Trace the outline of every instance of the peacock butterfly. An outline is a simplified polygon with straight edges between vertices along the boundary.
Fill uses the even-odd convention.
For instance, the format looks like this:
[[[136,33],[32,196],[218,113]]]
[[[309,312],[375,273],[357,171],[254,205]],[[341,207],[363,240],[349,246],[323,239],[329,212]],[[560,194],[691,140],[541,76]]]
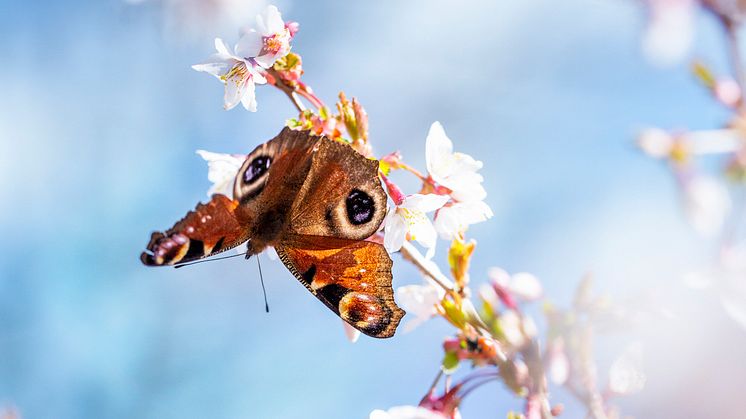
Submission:
[[[393,297],[391,268],[392,262],[383,245],[370,239],[378,230],[385,216],[387,197],[378,178],[378,161],[365,158],[348,145],[327,138],[285,128],[277,137],[259,146],[247,156],[235,179],[233,199],[216,193],[207,204],[200,204],[166,232],[153,232],[146,251],[141,254],[142,263],[151,266],[176,265],[211,256],[246,243],[248,256],[257,254],[269,246],[273,246],[286,267],[308,290],[351,326],[372,337],[385,338],[393,336],[404,311],[397,306]]]

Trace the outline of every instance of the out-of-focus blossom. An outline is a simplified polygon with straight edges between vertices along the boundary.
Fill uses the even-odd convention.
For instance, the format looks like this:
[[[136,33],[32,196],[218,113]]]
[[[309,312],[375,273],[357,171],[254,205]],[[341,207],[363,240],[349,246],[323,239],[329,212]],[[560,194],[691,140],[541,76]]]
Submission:
[[[375,410],[370,414],[369,419],[446,419],[447,417],[441,414],[419,406],[395,406],[386,411],[380,410]]]
[[[570,367],[569,360],[564,348],[564,340],[561,338],[555,338],[552,341],[547,350],[547,368],[549,377],[552,382],[557,385],[562,385],[569,379]]]
[[[226,110],[233,109],[239,102],[249,111],[256,112],[255,83],[262,84],[267,81],[253,63],[242,58],[235,54],[230,53],[228,47],[221,38],[215,38],[215,46],[217,53],[208,58],[205,62],[191,66],[194,70],[207,73],[216,77],[225,85],[224,106]]]
[[[280,13],[277,7],[271,5],[266,8],[265,13],[257,15],[256,20],[256,27],[245,31],[236,46],[236,54],[246,60],[253,61],[265,68],[270,68],[276,60],[286,55],[290,50],[291,32],[284,22]]]
[[[361,334],[362,333],[344,321],[342,321],[346,337],[352,343],[356,343],[359,338]]]
[[[213,183],[207,193],[208,197],[214,194],[222,194],[233,199],[233,190],[234,182],[238,172],[246,157],[245,155],[239,155],[216,153],[210,152],[203,150],[197,150],[196,153],[202,157],[208,164],[208,180]]]
[[[502,303],[512,310],[516,310],[518,306],[516,299],[527,302],[533,301],[541,298],[543,291],[541,284],[535,276],[529,273],[522,272],[511,275],[501,268],[494,267],[489,269],[488,276],[492,282],[492,286]]]
[[[742,94],[741,89],[737,82],[731,78],[725,78],[717,81],[712,89],[716,99],[725,105],[731,107],[736,107],[740,102],[742,98]]]
[[[426,214],[442,207],[449,200],[447,196],[431,194],[414,194],[403,197],[393,210],[389,211],[384,222],[385,227],[384,246],[390,252],[397,252],[407,238],[417,241],[421,245],[428,249],[426,257],[431,258],[434,254],[437,237],[436,231],[431,221]]]
[[[404,329],[407,333],[439,313],[437,307],[444,296],[445,292],[441,287],[434,284],[427,279],[423,285],[408,285],[397,288],[396,293],[396,300],[401,307],[406,311],[407,315],[415,316],[405,324]]]
[[[624,351],[612,364],[609,373],[609,382],[608,387],[611,392],[621,395],[625,395],[637,392],[643,389],[646,381],[646,377],[642,371],[643,356],[641,343],[634,343],[627,347]]]
[[[426,157],[427,169],[432,179],[440,185],[451,190],[450,194],[455,200],[464,202],[473,201],[482,201],[486,196],[486,191],[482,185],[483,177],[476,172],[482,167],[482,163],[463,153],[453,152],[453,144],[446,134],[440,122],[434,122],[431,126],[426,141]]]
[[[508,344],[514,348],[519,348],[524,346],[531,338],[535,337],[537,333],[537,329],[536,325],[530,317],[524,317],[514,310],[504,310],[499,316],[498,323],[501,331]]]
[[[264,8],[267,2],[263,0],[124,0],[127,4],[143,6],[152,4],[158,7],[163,17],[163,25],[167,33],[173,33],[180,41],[187,35],[201,36],[218,33],[228,28],[237,28],[253,17],[256,13]]]
[[[655,64],[665,66],[677,63],[688,54],[694,37],[694,17],[696,4],[694,0],[647,0],[649,19],[647,27],[643,36],[642,46],[644,54]]]
[[[684,195],[685,211],[688,221],[697,232],[705,236],[712,236],[718,233],[721,229],[732,207],[731,199],[727,189],[723,183],[711,177],[700,175],[684,181]]]
[[[666,158],[670,156],[674,143],[674,138],[670,133],[658,128],[649,128],[642,131],[637,140],[637,144],[644,153],[652,157],[659,158]]]
[[[678,162],[683,162],[691,155],[706,155],[731,153],[741,149],[744,140],[736,129],[722,129],[693,131],[675,135],[658,128],[649,128],[642,131],[638,137],[637,143],[641,150],[651,157],[660,158],[669,158]]]
[[[485,221],[493,216],[493,213],[489,206],[483,201],[472,201],[468,202],[456,202],[445,206],[438,211],[434,221],[435,227],[441,238],[448,240],[452,240],[467,229],[470,225]]]

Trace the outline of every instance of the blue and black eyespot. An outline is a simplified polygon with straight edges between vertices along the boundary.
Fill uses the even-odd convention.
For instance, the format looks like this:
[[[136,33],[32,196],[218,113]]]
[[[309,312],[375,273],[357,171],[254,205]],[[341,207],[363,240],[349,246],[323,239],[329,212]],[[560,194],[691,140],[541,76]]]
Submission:
[[[365,192],[357,189],[353,189],[346,199],[346,208],[348,220],[354,225],[360,225],[370,222],[373,218],[375,211],[375,204],[373,198]]]
[[[244,173],[243,180],[247,185],[252,183],[262,177],[269,169],[272,161],[271,157],[264,155],[254,158],[248,166]]]

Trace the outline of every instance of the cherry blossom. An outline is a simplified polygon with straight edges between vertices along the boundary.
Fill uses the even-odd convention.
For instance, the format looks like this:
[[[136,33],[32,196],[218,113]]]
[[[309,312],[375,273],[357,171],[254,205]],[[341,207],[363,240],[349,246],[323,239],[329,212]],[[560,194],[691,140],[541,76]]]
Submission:
[[[497,294],[501,302],[511,309],[515,310],[518,306],[516,299],[527,302],[536,300],[541,297],[543,292],[541,284],[537,278],[531,274],[523,272],[511,275],[501,268],[494,267],[489,269],[488,275],[492,282],[492,287]]]
[[[609,372],[609,390],[616,394],[624,395],[634,393],[642,390],[645,384],[646,378],[642,371],[642,345],[638,342],[627,346],[622,354],[613,362]]]
[[[461,233],[465,231],[470,225],[485,221],[493,216],[493,212],[487,204],[479,200],[470,202],[458,202],[447,205],[440,209],[437,213],[434,222],[435,227],[441,238],[447,240],[451,240]]]
[[[255,84],[266,84],[266,79],[252,62],[241,58],[236,54],[230,53],[228,47],[222,39],[216,37],[215,46],[217,53],[208,58],[205,62],[191,66],[194,70],[211,74],[225,84],[224,107],[227,110],[233,109],[240,101],[246,110],[254,112],[257,107],[255,96]]]
[[[408,321],[404,327],[404,331],[408,332],[438,314],[437,306],[445,295],[445,291],[439,286],[426,279],[422,285],[410,285],[399,287],[396,291],[396,300],[399,304],[407,313],[407,315],[412,315],[415,317]]]
[[[222,194],[231,198],[233,197],[233,187],[236,176],[241,166],[245,160],[246,156],[242,155],[225,154],[209,152],[204,150],[197,150],[196,153],[202,157],[208,164],[208,180],[213,183],[207,193],[209,198],[214,194]]]
[[[399,199],[395,199],[396,207],[388,212],[384,221],[385,228],[384,245],[388,252],[395,252],[400,249],[407,238],[417,241],[420,245],[428,249],[426,257],[431,258],[434,254],[437,237],[436,231],[431,221],[426,214],[440,208],[449,200],[448,196],[432,194],[416,194],[404,196],[399,192]],[[387,183],[391,195],[391,184]]]
[[[236,46],[236,54],[265,68],[270,68],[276,60],[286,55],[291,49],[290,42],[292,35],[297,29],[297,25],[290,24],[286,25],[277,7],[271,5],[266,8],[265,13],[257,15],[256,20],[256,27],[245,31]],[[294,29],[293,33],[290,29]]]
[[[694,36],[694,13],[696,4],[694,0],[647,0],[650,17],[642,42],[643,51],[653,63],[664,66],[677,63],[689,52]]]
[[[431,126],[426,139],[426,159],[427,169],[431,178],[441,186],[449,189],[451,197],[457,201],[465,202],[482,201],[486,196],[486,191],[482,185],[483,177],[476,172],[482,167],[482,162],[474,159],[469,155],[453,151],[453,143],[446,134],[441,124],[436,121]]]

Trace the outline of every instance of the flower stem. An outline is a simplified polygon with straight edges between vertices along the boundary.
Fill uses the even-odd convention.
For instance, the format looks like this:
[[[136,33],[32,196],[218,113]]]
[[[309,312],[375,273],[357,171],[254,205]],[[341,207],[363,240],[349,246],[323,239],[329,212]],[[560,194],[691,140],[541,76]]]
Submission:
[[[452,288],[447,285],[450,281],[440,270],[437,266],[431,263],[427,263],[427,259],[410,243],[405,241],[400,250],[403,259],[413,264],[423,274],[431,278],[435,283],[441,287],[447,292],[455,292]]]

